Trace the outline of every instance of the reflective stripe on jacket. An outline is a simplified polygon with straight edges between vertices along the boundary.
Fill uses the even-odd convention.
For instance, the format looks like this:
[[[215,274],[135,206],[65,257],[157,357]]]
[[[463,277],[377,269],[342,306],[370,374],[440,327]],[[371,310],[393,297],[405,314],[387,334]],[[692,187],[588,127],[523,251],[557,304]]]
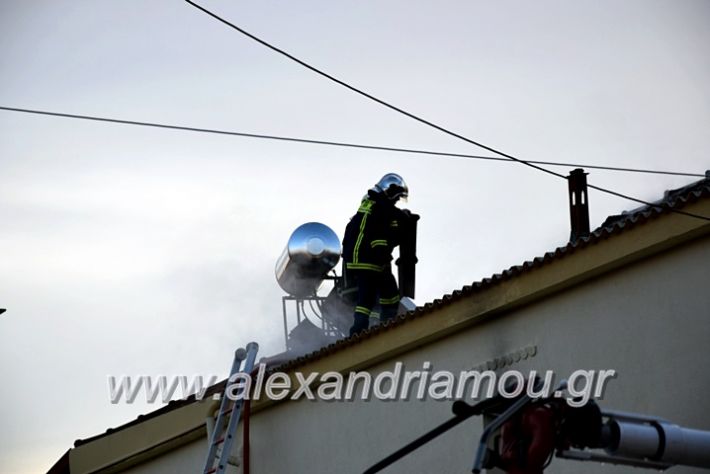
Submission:
[[[343,257],[347,270],[362,270],[381,271],[392,260],[391,251],[398,243],[397,233],[399,225],[397,221],[398,210],[393,203],[380,194],[370,191],[362,201],[358,210],[347,225],[343,242]]]

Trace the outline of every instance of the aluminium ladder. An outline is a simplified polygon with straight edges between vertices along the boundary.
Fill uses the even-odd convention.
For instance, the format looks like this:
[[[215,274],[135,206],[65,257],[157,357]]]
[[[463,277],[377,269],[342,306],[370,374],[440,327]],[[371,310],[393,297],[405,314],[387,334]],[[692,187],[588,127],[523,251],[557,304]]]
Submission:
[[[245,397],[249,393],[237,393],[237,400],[231,400],[227,395],[228,391],[234,382],[233,376],[238,373],[243,373],[250,376],[252,371],[258,349],[258,343],[252,342],[246,345],[246,349],[240,348],[236,350],[230,375],[225,384],[225,389],[223,393],[217,418],[209,440],[209,450],[202,474],[223,474],[227,466]],[[244,365],[240,371],[240,366],[244,360]]]

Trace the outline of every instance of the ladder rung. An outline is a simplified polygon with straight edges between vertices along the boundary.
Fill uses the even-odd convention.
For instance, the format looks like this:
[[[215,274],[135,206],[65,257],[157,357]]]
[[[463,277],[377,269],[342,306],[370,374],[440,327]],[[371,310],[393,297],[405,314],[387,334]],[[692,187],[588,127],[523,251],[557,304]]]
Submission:
[[[218,469],[219,468],[215,467],[211,469],[204,472],[204,474],[211,474],[215,473]]]
[[[213,444],[213,445],[217,445],[223,443],[225,441],[225,437],[224,436],[216,440]]]
[[[233,407],[231,408],[230,408],[226,410],[221,413],[222,416],[226,415],[232,412],[233,411]]]

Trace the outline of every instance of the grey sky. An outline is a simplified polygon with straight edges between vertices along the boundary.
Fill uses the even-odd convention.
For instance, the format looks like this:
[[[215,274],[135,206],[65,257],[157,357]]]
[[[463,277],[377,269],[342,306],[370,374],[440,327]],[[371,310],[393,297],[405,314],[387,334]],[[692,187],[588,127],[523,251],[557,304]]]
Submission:
[[[398,171],[412,189],[408,207],[422,215],[419,239],[418,302],[424,302],[564,244],[569,233],[565,182],[515,164],[389,154],[90,123],[0,112],[0,306],[9,308],[0,318],[0,420],[0,472],[43,472],[77,439],[96,434],[159,406],[108,404],[106,374],[226,374],[233,349],[255,339],[265,355],[283,349],[279,291],[272,269],[292,230],[304,221],[322,221],[340,234],[365,190],[385,172]],[[410,1],[219,1],[203,3],[236,23],[333,74],[422,116],[521,158],[701,172],[710,167],[710,2],[704,1]],[[484,152],[372,104],[255,44],[180,1],[1,1],[0,6],[0,105],[274,134],[480,154]],[[647,200],[693,179],[592,171],[589,180]],[[595,193],[591,195],[592,225],[635,204]]]

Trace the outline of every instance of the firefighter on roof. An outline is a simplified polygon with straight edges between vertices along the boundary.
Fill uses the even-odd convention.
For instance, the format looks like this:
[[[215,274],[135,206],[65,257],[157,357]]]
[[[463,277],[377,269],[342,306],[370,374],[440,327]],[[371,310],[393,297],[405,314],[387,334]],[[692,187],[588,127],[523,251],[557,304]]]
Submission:
[[[350,330],[350,336],[368,328],[370,317],[379,317],[381,324],[396,316],[400,299],[399,290],[391,269],[392,251],[400,243],[399,230],[404,211],[394,206],[400,198],[406,199],[408,195],[408,187],[400,175],[389,173],[382,177],[363,199],[357,212],[351,219],[346,228],[343,244],[344,271],[348,286],[357,286],[357,294],[353,325]],[[379,314],[372,312],[379,302],[380,309]]]

